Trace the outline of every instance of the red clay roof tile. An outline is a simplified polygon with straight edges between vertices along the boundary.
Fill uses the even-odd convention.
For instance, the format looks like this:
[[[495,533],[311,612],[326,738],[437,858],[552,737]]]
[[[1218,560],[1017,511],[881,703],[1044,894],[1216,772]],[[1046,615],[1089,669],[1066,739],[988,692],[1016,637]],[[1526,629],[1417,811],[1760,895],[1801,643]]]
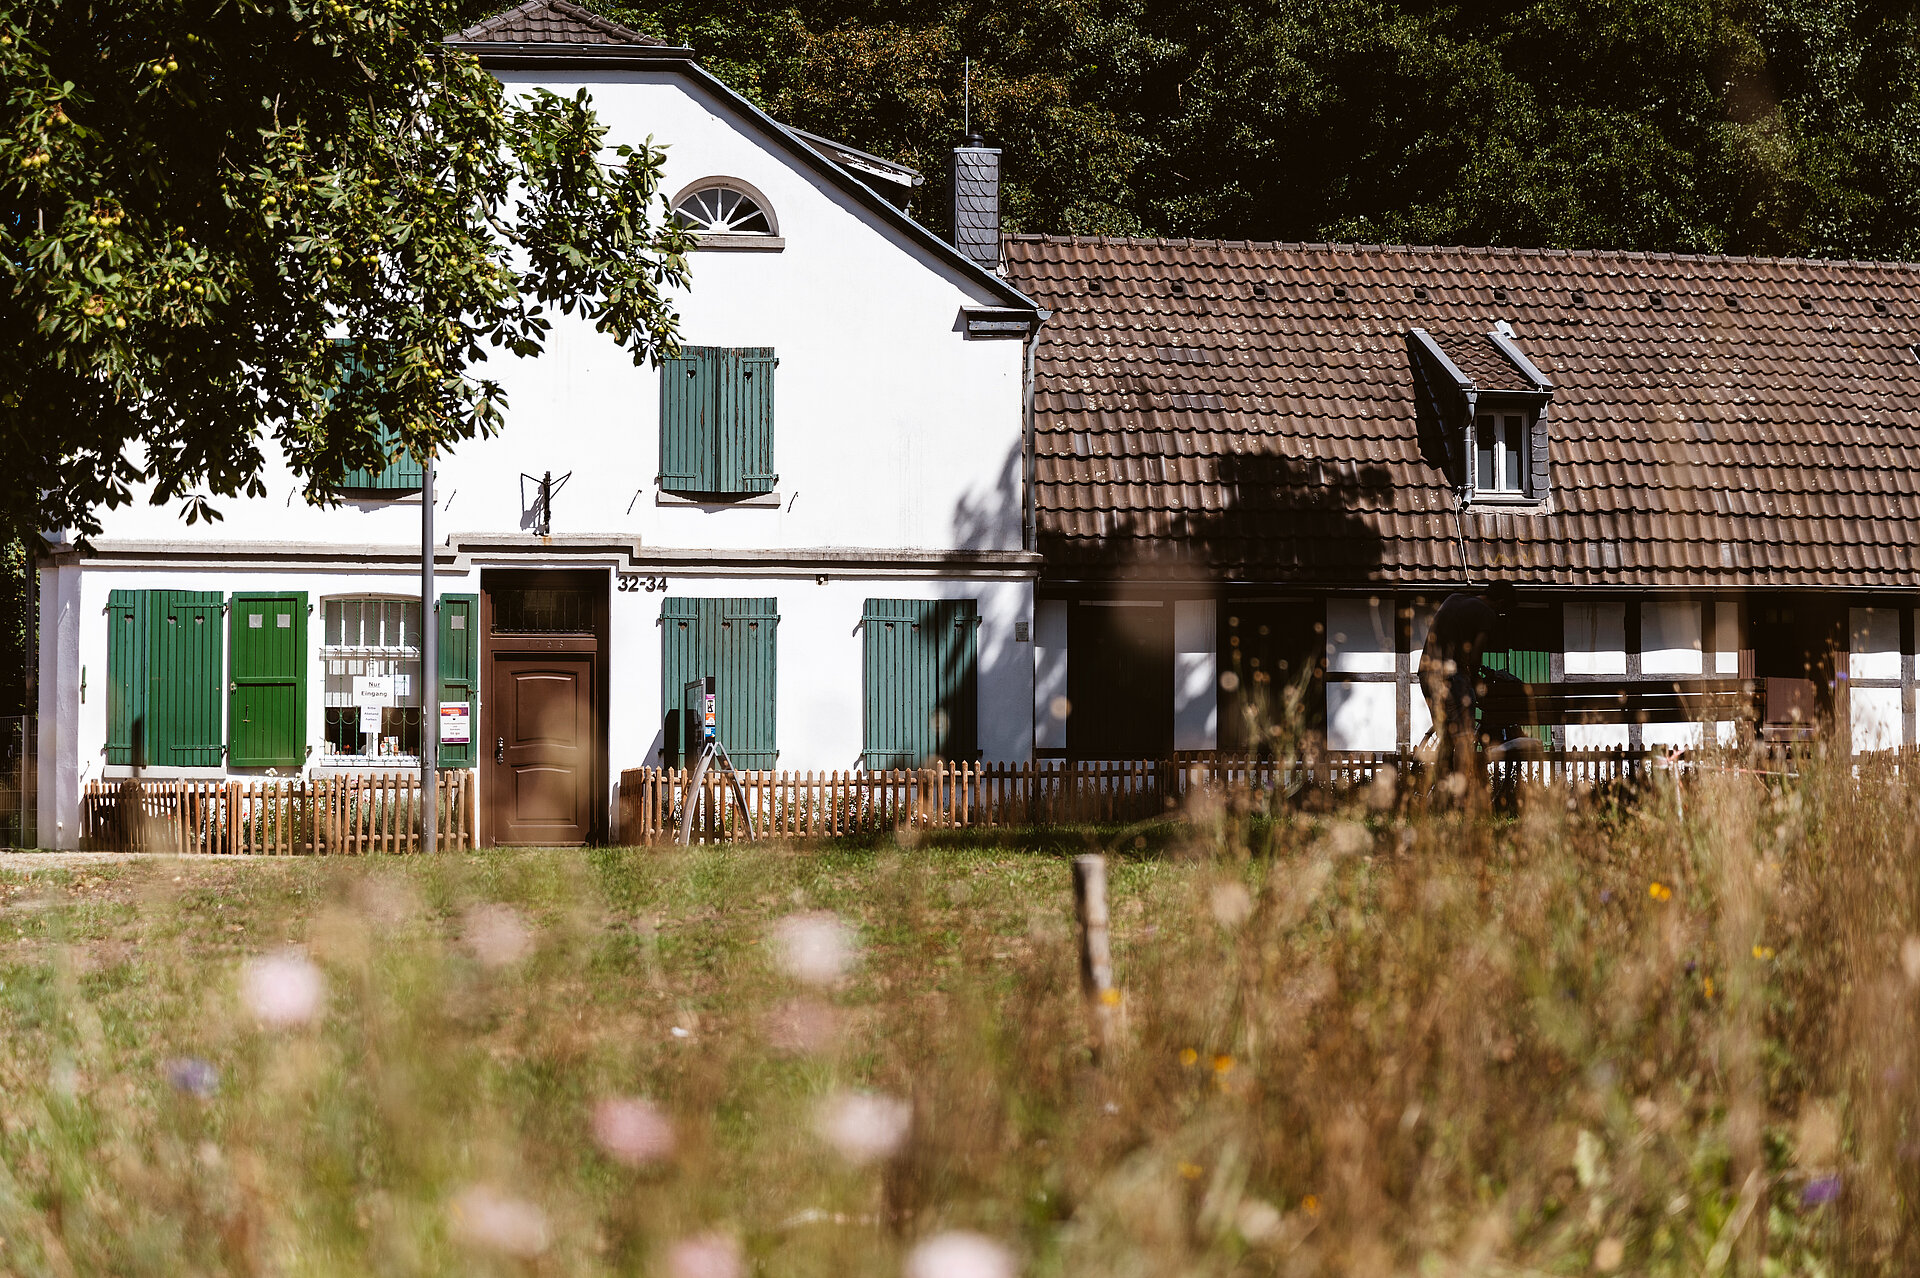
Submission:
[[[1071,576],[1162,568],[1272,582],[1447,583],[1501,569],[1545,584],[1910,586],[1916,563],[1907,496],[1920,493],[1920,266],[1584,252],[1066,239],[1014,236],[1006,243],[1009,280],[1055,313],[1040,335],[1036,405],[1036,514],[1052,571]],[[1434,425],[1421,407],[1406,334],[1424,327],[1481,389],[1524,390],[1531,386],[1486,335],[1500,319],[1556,389],[1549,418],[1553,497],[1545,511],[1456,514]]]

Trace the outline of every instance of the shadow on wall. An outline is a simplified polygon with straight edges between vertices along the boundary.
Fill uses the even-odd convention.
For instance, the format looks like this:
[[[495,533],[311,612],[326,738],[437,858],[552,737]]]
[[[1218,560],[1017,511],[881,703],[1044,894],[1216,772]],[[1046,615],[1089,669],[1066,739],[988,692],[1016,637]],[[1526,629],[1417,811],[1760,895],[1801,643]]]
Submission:
[[[1251,449],[1201,460],[1199,482],[1139,483],[1140,470],[1177,464],[1164,459],[1062,459],[1086,468],[1075,483],[1054,486],[1055,503],[1042,524],[1040,542],[1050,576],[1107,581],[1114,597],[1166,598],[1189,590],[1230,601],[1216,640],[1223,680],[1218,708],[1222,747],[1241,747],[1244,723],[1269,716],[1270,708],[1252,701],[1272,693],[1234,668],[1241,658],[1276,672],[1298,673],[1303,667],[1297,648],[1320,643],[1311,623],[1297,635],[1286,623],[1306,616],[1298,606],[1271,602],[1294,589],[1352,586],[1377,578],[1383,541],[1365,512],[1390,508],[1396,498],[1386,466],[1286,455],[1274,449],[1289,437],[1242,435]],[[1164,754],[1172,749],[1172,617],[1075,607],[1069,637],[1067,754],[1087,758]],[[1157,497],[1151,510],[1111,509],[1116,499]],[[1107,524],[1099,536],[1074,535],[1096,520]],[[1062,496],[1095,508],[1060,510]],[[1242,611],[1246,626],[1228,625]]]
[[[984,616],[980,627],[977,666],[978,743],[982,757],[993,759],[1025,757],[1031,730],[1032,617],[1026,616],[1030,641],[1015,641],[1012,617]],[[952,513],[950,546],[971,551],[1020,551],[1025,514],[1022,482],[1023,442],[1017,439],[1004,456],[991,487],[963,494]],[[1003,704],[993,699],[996,692],[1010,688],[1021,691]]]
[[[995,481],[990,488],[963,494],[955,508],[951,523],[951,547],[964,550],[1021,550],[1024,519],[1021,476],[1023,443],[1016,441],[996,473]]]

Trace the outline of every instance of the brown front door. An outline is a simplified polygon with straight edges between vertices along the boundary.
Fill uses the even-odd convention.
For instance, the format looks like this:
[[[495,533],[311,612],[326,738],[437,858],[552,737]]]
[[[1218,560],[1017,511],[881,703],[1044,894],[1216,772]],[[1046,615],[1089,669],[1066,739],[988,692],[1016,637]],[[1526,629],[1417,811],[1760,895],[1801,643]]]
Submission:
[[[596,713],[595,660],[592,654],[556,654],[543,657],[499,657],[494,660],[491,698],[495,764],[488,788],[494,842],[504,844],[578,845],[592,838],[596,779]]]
[[[483,679],[486,687],[478,739],[482,763],[483,839],[489,844],[584,845],[604,837],[607,764],[605,756],[605,630],[607,574],[603,572],[489,570],[482,578],[486,633]]]

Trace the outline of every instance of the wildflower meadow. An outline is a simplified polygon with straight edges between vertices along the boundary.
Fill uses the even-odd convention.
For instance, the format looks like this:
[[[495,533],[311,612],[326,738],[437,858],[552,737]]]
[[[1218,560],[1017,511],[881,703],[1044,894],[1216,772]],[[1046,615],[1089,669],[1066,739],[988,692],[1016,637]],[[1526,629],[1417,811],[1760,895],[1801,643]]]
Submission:
[[[1307,810],[1196,809],[1144,827],[1058,831],[992,845],[900,835],[863,845],[514,852],[415,858],[53,860],[0,870],[0,1271],[22,1274],[656,1274],[674,1278],[1081,1275],[1902,1274],[1920,1241],[1919,790],[1911,773],[1815,763],[1798,779],[1706,768],[1620,796],[1536,790],[1511,814],[1420,813],[1385,784]],[[1067,852],[1107,852],[1115,994],[1100,1010],[1083,998]]]

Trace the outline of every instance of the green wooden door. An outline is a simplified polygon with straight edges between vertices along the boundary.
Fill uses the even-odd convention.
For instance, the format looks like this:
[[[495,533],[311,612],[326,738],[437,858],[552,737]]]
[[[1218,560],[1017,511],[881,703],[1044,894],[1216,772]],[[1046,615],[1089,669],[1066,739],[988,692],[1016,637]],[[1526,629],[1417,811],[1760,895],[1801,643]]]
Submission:
[[[219,592],[164,590],[149,592],[149,649],[145,706],[146,764],[164,767],[217,767],[222,763],[223,739],[222,727],[223,597]]]
[[[230,665],[228,721],[228,761],[233,767],[299,767],[306,758],[307,595],[303,592],[234,594],[229,611]]]
[[[150,643],[147,615],[150,591],[112,590],[109,597],[108,618],[107,763],[134,767],[145,765],[145,711]]]
[[[663,658],[664,753],[671,766],[683,766],[687,727],[683,719],[684,684],[707,675],[715,676],[717,724],[720,741],[738,768],[772,768],[777,757],[777,600],[770,598],[704,598],[670,597],[662,602]]]
[[[974,600],[922,600],[868,599],[863,610],[864,688],[864,762],[869,769],[916,767],[931,759],[971,760],[977,757],[977,608]]]
[[[480,734],[479,709],[479,641],[478,632],[479,598],[472,594],[453,594],[440,597],[437,614],[438,636],[439,691],[441,706],[465,702],[468,708],[469,739],[465,744],[440,741],[436,761],[441,768],[469,768],[475,766],[477,743]]]
[[[1502,651],[1489,651],[1483,658],[1483,665],[1488,668],[1507,671],[1523,682],[1545,684],[1551,682],[1551,655],[1548,651],[1536,649],[1510,649]],[[1551,746],[1552,731],[1550,726],[1527,726],[1524,731]]]

